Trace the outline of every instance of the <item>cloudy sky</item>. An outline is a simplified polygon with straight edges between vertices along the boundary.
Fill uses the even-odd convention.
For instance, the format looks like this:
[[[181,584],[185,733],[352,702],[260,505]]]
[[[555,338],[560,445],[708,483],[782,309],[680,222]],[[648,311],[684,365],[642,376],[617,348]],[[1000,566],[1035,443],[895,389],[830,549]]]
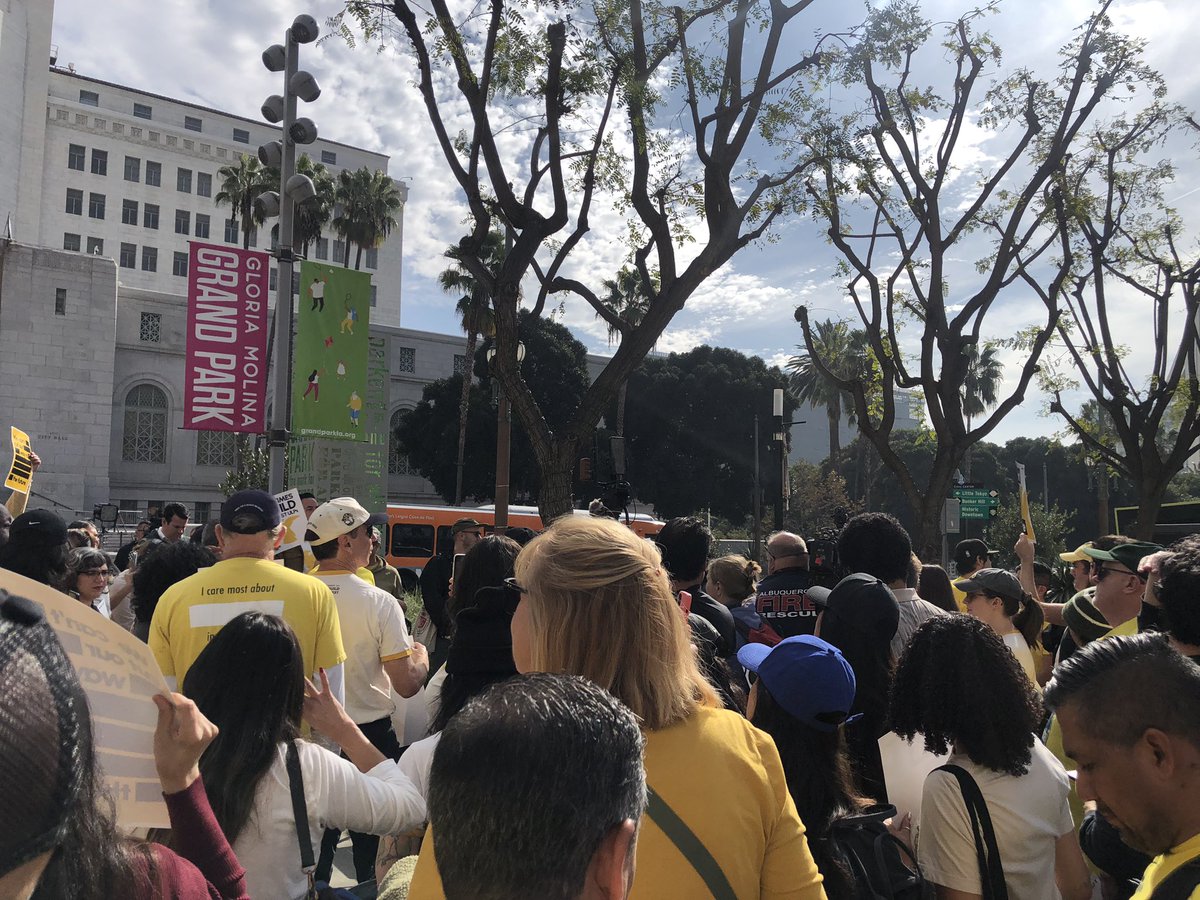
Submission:
[[[322,22],[341,5],[333,0],[108,0],[56,0],[54,33],[60,64],[73,63],[80,73],[256,118],[263,98],[278,90],[277,77],[263,69],[258,57],[298,12],[308,12]],[[390,154],[390,175],[407,180],[411,191],[405,219],[405,264],[402,326],[441,332],[457,331],[453,298],[440,292],[434,280],[445,264],[441,252],[463,233],[466,209],[438,151],[406,57],[394,49],[360,45],[353,50],[336,38],[305,48],[303,65],[315,73],[323,88],[322,98],[307,110],[325,137]],[[803,340],[791,314],[798,303],[808,304],[814,318],[850,318],[855,315],[833,270],[837,256],[811,220],[799,217],[780,222],[773,241],[748,247],[701,287],[659,342],[659,350],[685,350],[702,343],[731,347],[781,364]],[[1200,69],[1194,65],[1194,39],[1200,20],[1200,5],[1193,0],[1116,0],[1112,15],[1123,28],[1148,42],[1147,60],[1165,74],[1174,100],[1200,110]],[[1086,0],[1008,0],[986,24],[1005,50],[1005,65],[1024,64],[1046,73],[1056,64],[1056,52],[1095,6]],[[593,218],[594,234],[583,249],[581,266],[593,273],[612,273],[623,263],[619,216],[603,208]],[[1195,146],[1183,141],[1169,149],[1180,171],[1167,200],[1177,203],[1194,234],[1200,219],[1200,174]],[[861,17],[864,6],[817,0],[795,29],[793,48],[799,55],[816,32],[844,28]],[[1146,305],[1131,299],[1116,311],[1118,330],[1129,348],[1128,368],[1144,372],[1151,343]],[[1014,288],[985,323],[983,338],[1008,336],[1036,321],[1040,306],[1027,293]],[[1005,138],[972,126],[963,133],[960,162],[964,187],[999,158]],[[1001,423],[991,439],[1056,432],[1060,422],[1040,415],[1044,399],[1031,391],[1023,407]],[[567,302],[563,319],[594,352],[606,351],[606,329],[584,303]],[[926,0],[925,9],[933,21],[950,21],[974,4],[961,0]],[[503,143],[513,154],[525,149],[528,133],[514,128]],[[450,117],[449,132],[467,127],[468,119]],[[961,262],[965,274],[977,253],[966,252]],[[1009,364],[1022,361],[1016,353],[1006,355]]]

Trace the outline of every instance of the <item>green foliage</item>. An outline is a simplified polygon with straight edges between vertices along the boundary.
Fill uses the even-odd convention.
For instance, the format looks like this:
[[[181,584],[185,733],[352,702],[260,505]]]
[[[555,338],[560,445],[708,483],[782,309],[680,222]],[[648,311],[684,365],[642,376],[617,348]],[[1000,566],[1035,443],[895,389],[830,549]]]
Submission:
[[[341,210],[332,220],[334,231],[345,241],[345,255],[341,263],[348,267],[351,244],[357,245],[355,268],[360,269],[363,249],[377,248],[397,225],[395,215],[402,206],[401,194],[394,181],[384,173],[364,167],[357,170],[342,170],[339,174],[334,197]]]
[[[1030,514],[1036,538],[1036,558],[1056,567],[1058,560],[1058,554],[1079,545],[1068,540],[1067,536],[1073,532],[1073,514],[1053,502],[1049,508],[1030,500]],[[1007,568],[1013,568],[1018,564],[1012,549],[1024,529],[1018,495],[1014,492],[1003,494],[997,516],[989,520],[986,529],[986,541],[990,547],[1002,551],[996,558],[997,565]]]
[[[217,206],[229,205],[240,222],[240,226],[243,236],[243,247],[248,250],[251,233],[265,222],[265,218],[255,208],[254,201],[261,192],[272,189],[269,172],[256,157],[243,153],[239,158],[237,164],[220,167],[217,172],[220,187],[213,200]],[[274,185],[278,187],[278,175]]]
[[[785,528],[803,535],[811,535],[835,527],[836,514],[840,511],[852,516],[861,510],[861,504],[852,501],[848,495],[846,481],[840,473],[800,460],[789,468],[790,503],[784,519]]]
[[[239,490],[250,489],[268,490],[269,480],[269,450],[251,447],[247,435],[239,434],[235,437],[237,450],[241,463],[240,467],[227,471],[225,478],[216,487],[227,498]],[[288,454],[285,448],[284,467],[284,484],[288,484]]]

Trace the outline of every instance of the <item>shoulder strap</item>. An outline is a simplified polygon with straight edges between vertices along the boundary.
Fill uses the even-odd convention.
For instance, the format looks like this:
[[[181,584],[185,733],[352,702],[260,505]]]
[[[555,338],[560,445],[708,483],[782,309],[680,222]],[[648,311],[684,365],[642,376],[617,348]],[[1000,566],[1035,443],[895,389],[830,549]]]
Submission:
[[[300,851],[301,866],[308,877],[311,887],[315,865],[303,786],[303,778],[295,740],[289,740],[287,745],[286,764],[294,818]]]
[[[1200,885],[1200,857],[1186,863],[1172,872],[1158,885],[1150,896],[1151,900],[1188,900],[1196,887]]]
[[[720,866],[703,843],[656,791],[647,786],[648,800],[646,811],[652,821],[658,826],[677,848],[700,876],[715,900],[736,900],[736,895]]]
[[[975,780],[965,769],[953,764],[945,764],[934,771],[947,771],[955,777],[958,782],[971,823],[979,866],[982,894],[984,900],[1008,900],[1007,888],[995,835],[985,800]]]

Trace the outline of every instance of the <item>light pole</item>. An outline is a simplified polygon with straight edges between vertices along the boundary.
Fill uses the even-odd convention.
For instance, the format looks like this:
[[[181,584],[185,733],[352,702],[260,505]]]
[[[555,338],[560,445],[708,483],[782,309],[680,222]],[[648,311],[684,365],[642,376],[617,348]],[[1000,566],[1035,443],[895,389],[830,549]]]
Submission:
[[[497,439],[494,533],[504,535],[508,526],[508,513],[510,490],[510,455],[511,413],[509,400],[502,384],[497,380],[498,394]],[[516,348],[516,362],[519,367],[525,356],[525,348],[523,342],[518,342]],[[493,364],[496,354],[495,346],[488,349],[486,356],[490,368]]]
[[[775,509],[774,526],[776,531],[782,531],[784,523],[783,519],[789,500],[788,452],[786,438],[786,429],[794,425],[805,424],[807,420],[784,421],[784,389],[776,387],[773,391],[773,412],[774,426],[773,439],[777,444],[779,454],[780,476],[780,495]]]
[[[301,14],[285,32],[285,43],[273,45],[263,52],[262,61],[270,72],[284,72],[284,94],[268,96],[261,109],[264,118],[273,124],[281,121],[281,140],[259,146],[258,155],[264,165],[280,168],[280,190],[261,193],[254,201],[257,210],[265,217],[279,216],[278,271],[275,316],[275,345],[273,349],[275,377],[269,437],[269,489],[273,494],[284,490],[284,464],[289,435],[289,395],[291,384],[293,316],[292,297],[293,265],[296,259],[293,247],[295,205],[316,195],[311,178],[296,173],[296,144],[310,144],[317,138],[317,128],[310,118],[296,118],[297,98],[309,103],[319,97],[320,89],[312,74],[298,69],[299,45],[314,42],[320,31],[313,17]]]

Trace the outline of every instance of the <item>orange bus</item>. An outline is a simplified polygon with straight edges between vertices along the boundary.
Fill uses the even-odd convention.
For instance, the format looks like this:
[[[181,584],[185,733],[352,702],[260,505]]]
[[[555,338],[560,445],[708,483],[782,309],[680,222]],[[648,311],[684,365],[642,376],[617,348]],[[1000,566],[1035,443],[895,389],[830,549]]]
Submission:
[[[494,504],[477,507],[460,507],[389,504],[387,510],[389,521],[385,543],[387,561],[399,571],[405,590],[414,590],[418,588],[420,574],[427,561],[440,553],[452,553],[453,539],[450,532],[452,524],[460,518],[470,517],[484,525],[486,531],[491,532],[495,517]],[[508,523],[510,527],[527,527],[539,533],[543,528],[538,509],[532,506],[509,506]],[[643,513],[629,515],[628,526],[643,538],[657,533],[665,523]],[[575,509],[574,515],[589,515],[587,510]]]

